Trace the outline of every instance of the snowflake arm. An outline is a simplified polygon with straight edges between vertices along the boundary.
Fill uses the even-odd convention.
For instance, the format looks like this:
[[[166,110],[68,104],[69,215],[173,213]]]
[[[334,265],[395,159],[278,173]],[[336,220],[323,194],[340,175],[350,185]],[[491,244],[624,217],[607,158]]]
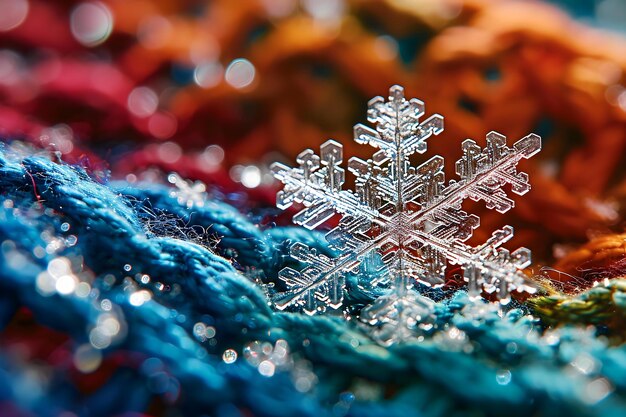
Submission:
[[[279,310],[283,310],[292,305],[300,306],[306,314],[311,315],[325,311],[327,307],[337,309],[342,305],[345,286],[345,274],[351,272],[357,272],[362,260],[384,240],[387,236],[379,236],[376,240],[362,244],[355,250],[345,252],[337,258],[330,258],[303,244],[299,243],[294,244],[290,250],[291,256],[307,265],[301,272],[288,267],[280,271],[279,277],[288,286],[288,291],[277,294],[273,299],[273,303]]]
[[[338,266],[350,267],[350,260],[345,256],[338,258],[330,258],[303,244],[297,243],[290,248],[291,256],[307,265],[301,272],[291,268],[285,268],[279,272],[280,279],[284,281],[289,290],[278,294],[273,301],[277,308],[281,310],[293,304],[300,305],[305,313],[311,315],[323,309],[327,305],[333,308],[340,308],[343,298],[344,279],[342,275],[337,273],[339,270]]]
[[[436,114],[420,124],[419,119],[424,113],[424,103],[414,98],[408,101],[404,97],[404,89],[396,85],[390,89],[389,99],[386,103],[382,96],[374,97],[368,104],[368,121],[377,125],[375,130],[358,123],[354,128],[354,137],[356,142],[362,144],[368,144],[383,151],[389,159],[395,159],[398,154],[402,154],[407,157],[416,152],[423,153],[427,150],[426,140],[433,134],[437,135],[443,131],[443,119],[440,115]]]
[[[414,215],[414,224],[427,219],[431,220],[441,215],[441,211],[453,207],[458,207],[467,197],[475,201],[484,200],[488,208],[494,208],[501,213],[505,213],[514,206],[514,201],[507,197],[502,187],[506,183],[511,184],[512,191],[520,195],[525,194],[530,188],[527,173],[516,173],[515,167],[522,158],[529,158],[537,153],[541,148],[540,137],[532,133],[516,142],[512,149],[507,147],[504,137],[494,132],[490,132],[487,136],[487,147],[483,150],[473,141],[468,139],[462,143],[464,155],[456,164],[456,172],[461,178],[459,182],[451,181],[442,194],[437,192],[427,191],[425,185],[421,197],[422,208]],[[443,175],[437,181],[439,185],[443,185]],[[437,172],[441,171],[442,165],[437,167]]]
[[[424,153],[427,148],[426,140],[431,136],[440,134],[443,130],[443,117],[437,114],[420,123],[419,119],[424,113],[424,103],[416,99],[405,100],[403,87],[394,86],[390,88],[389,98],[387,102],[380,96],[373,98],[368,104],[368,121],[376,124],[375,130],[362,124],[354,125],[354,140],[360,144],[368,144],[381,150],[374,154],[372,162],[379,166],[388,162],[387,170],[364,170],[364,161],[352,157],[350,162],[352,171],[358,174],[376,178],[373,183],[379,196],[386,202],[392,202],[400,208],[407,200],[405,195],[407,187],[412,187],[409,183],[412,173],[410,168],[409,157],[415,153]],[[359,165],[362,169],[356,169]]]
[[[305,207],[294,218],[294,222],[309,229],[313,229],[321,224],[337,213],[348,215],[358,215],[375,216],[376,212],[367,205],[360,201],[356,195],[350,191],[341,189],[345,179],[345,171],[341,167],[343,146],[331,139],[321,146],[320,157],[309,149],[301,152],[295,161],[300,165],[296,168],[291,168],[281,163],[274,163],[270,168],[274,176],[286,185],[277,195],[277,207],[285,209],[296,203],[301,203]]]
[[[534,292],[534,287],[524,284],[525,276],[518,270],[529,266],[514,262],[521,253],[529,253],[524,247],[511,254],[503,249],[496,249],[513,236],[513,230],[509,227],[494,233],[493,237],[478,249],[473,250],[460,243],[470,237],[480,220],[475,216],[466,214],[460,207],[464,199],[484,200],[488,208],[493,208],[502,213],[513,207],[514,203],[501,188],[505,184],[511,184],[512,191],[518,194],[524,194],[529,190],[528,177],[525,173],[516,173],[515,167],[522,158],[529,158],[540,150],[540,139],[537,135],[531,134],[515,143],[512,148],[508,148],[504,137],[494,132],[487,134],[487,146],[483,151],[471,139],[463,142],[464,155],[456,164],[458,174],[462,179],[458,182],[451,181],[444,191],[440,192],[443,181],[443,174],[436,181],[437,186],[433,186],[428,175],[420,175],[428,186],[422,187],[422,207],[411,220],[416,231],[411,237],[418,240],[421,245],[430,246],[433,250],[453,263],[463,265],[470,290],[475,296],[483,290],[493,292],[495,279],[500,290],[499,294],[502,301],[508,300],[508,293],[513,290]],[[428,285],[441,281],[425,273],[419,281]],[[425,173],[440,172],[442,165],[425,169]],[[514,271],[509,271],[501,265],[514,265]],[[428,229],[428,233],[419,232]],[[483,275],[493,278],[485,279]],[[496,251],[492,255],[489,251]]]
[[[484,291],[490,294],[497,291],[497,297],[504,305],[508,302],[512,291],[533,293],[537,290],[528,280],[521,270],[530,264],[530,251],[525,248],[520,248],[512,253],[500,246],[513,236],[513,230],[509,225],[502,229],[495,231],[490,239],[485,243],[477,248],[473,248],[460,242],[450,242],[436,238],[424,232],[416,232],[415,237],[424,247],[430,248],[430,256],[424,256],[425,260],[433,256],[447,259],[449,263],[461,265],[464,271],[464,279],[468,284],[468,290],[471,296],[477,297]],[[415,279],[427,285],[433,285],[433,282],[441,282],[440,276],[425,274]]]

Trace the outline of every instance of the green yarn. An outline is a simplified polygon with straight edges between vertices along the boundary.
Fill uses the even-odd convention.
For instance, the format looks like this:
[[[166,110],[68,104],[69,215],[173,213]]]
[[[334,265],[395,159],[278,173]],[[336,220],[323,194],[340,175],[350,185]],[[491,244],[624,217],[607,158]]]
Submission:
[[[547,326],[558,326],[569,324],[605,326],[608,334],[622,340],[626,340],[626,278],[615,278],[610,280],[600,282],[594,287],[576,295],[568,295],[562,294],[538,297],[528,300],[528,304]]]

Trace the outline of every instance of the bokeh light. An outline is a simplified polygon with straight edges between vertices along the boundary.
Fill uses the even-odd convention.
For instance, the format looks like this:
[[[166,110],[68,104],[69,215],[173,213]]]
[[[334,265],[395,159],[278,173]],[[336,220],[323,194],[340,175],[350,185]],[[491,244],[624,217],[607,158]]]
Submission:
[[[25,20],[29,11],[29,5],[28,0],[0,0],[0,31],[9,31],[21,25]]]
[[[272,415],[273,407],[287,414],[304,398],[305,413],[347,415],[373,410],[420,414],[414,393],[427,392],[446,414],[497,415],[510,400],[538,415],[563,408],[574,417],[622,413],[626,396],[620,381],[624,334],[619,302],[624,289],[610,273],[624,273],[623,247],[626,206],[626,46],[626,0],[513,0],[206,0],[194,1],[142,0],[0,0],[0,157],[5,183],[0,246],[4,296],[0,350],[0,386],[4,386],[0,415],[145,415],[150,417]],[[529,277],[552,270],[559,280],[546,298],[516,299],[513,308],[462,302],[442,303],[441,326],[406,317],[409,341],[396,349],[373,341],[383,332],[393,334],[393,319],[377,332],[359,321],[362,302],[371,296],[359,273],[376,274],[377,266],[369,264],[345,284],[361,293],[324,325],[343,326],[343,317],[352,322],[333,339],[299,325],[317,321],[290,311],[271,313],[266,303],[287,288],[278,268],[286,264],[302,272],[286,242],[311,242],[305,230],[292,227],[297,205],[280,214],[275,205],[278,185],[270,167],[274,160],[291,165],[303,149],[315,149],[330,136],[343,144],[343,188],[365,199],[385,198],[362,194],[364,177],[355,179],[354,157],[364,159],[373,173],[381,169],[379,155],[352,139],[353,124],[366,121],[367,99],[386,94],[395,83],[426,104],[424,119],[437,112],[445,117],[446,131],[428,143],[428,154],[413,154],[411,162],[417,173],[431,155],[445,158],[445,182],[453,180],[462,140],[470,137],[482,146],[489,129],[503,132],[511,143],[533,131],[542,136],[545,149],[519,167],[531,177],[532,189],[505,216],[487,214],[483,202],[469,202],[461,208],[481,217],[473,239],[483,242],[504,223],[516,227],[508,248],[527,246],[534,252]],[[432,353],[463,361],[414,378],[419,350],[425,347]],[[448,297],[448,282],[465,287],[459,264],[446,265],[445,288],[426,292]],[[477,373],[477,382],[469,395],[453,377]],[[314,235],[318,258],[331,255]],[[330,353],[342,351],[330,361],[319,359],[325,348]],[[310,163],[328,171],[328,157]],[[389,283],[380,281],[374,285],[381,295]],[[446,390],[431,390],[446,377]],[[589,287],[594,298],[576,295]],[[319,172],[306,181],[322,181]],[[101,222],[109,214],[118,220]]]
[[[73,358],[74,365],[80,372],[85,373],[89,373],[93,372],[98,369],[102,362],[102,354],[100,350],[95,349],[89,344],[83,344],[78,347],[75,352]]]
[[[132,90],[128,97],[127,105],[130,112],[138,117],[147,117],[152,115],[158,109],[159,99],[156,93],[148,87],[142,86],[143,87],[138,87]]]
[[[280,18],[285,17],[294,12],[297,6],[297,0],[262,0],[262,3],[266,10],[269,16],[276,18]]]
[[[342,17],[346,8],[345,0],[303,0],[302,2],[305,10],[313,17],[320,22],[326,24],[336,24]]]
[[[217,62],[206,62],[200,64],[195,68],[194,73],[194,81],[201,87],[205,88],[209,88],[213,87],[217,85],[221,82],[224,71],[222,66]]]
[[[166,112],[157,112],[151,116],[148,123],[148,127],[149,131],[155,138],[160,139],[167,139],[173,136],[177,129],[177,121],[175,117],[170,113]],[[170,158],[164,158],[165,160]]]
[[[243,185],[248,188],[254,188],[258,187],[261,183],[261,171],[257,166],[251,165],[246,167],[241,171],[241,175],[240,180]]]
[[[20,79],[20,68],[22,65],[22,58],[16,53],[10,50],[0,50],[0,84],[9,85],[14,85],[18,83]]]
[[[109,8],[104,4],[100,2],[86,2],[80,4],[73,9],[70,16],[70,25],[72,34],[78,42],[86,46],[91,47],[101,44],[110,36],[113,28],[113,16]]]
[[[151,49],[155,49],[164,46],[168,41],[169,37],[172,33],[173,29],[172,25],[168,19],[160,15],[154,15],[143,18],[139,23],[137,30],[137,36],[140,43],[145,47]]]
[[[231,364],[235,362],[236,361],[238,356],[236,351],[233,349],[228,349],[226,350],[225,350],[222,356],[223,361],[227,364]]]
[[[226,82],[233,87],[237,89],[242,89],[252,84],[255,78],[256,71],[254,65],[248,60],[243,58],[239,58],[232,61],[227,67],[225,75]]]

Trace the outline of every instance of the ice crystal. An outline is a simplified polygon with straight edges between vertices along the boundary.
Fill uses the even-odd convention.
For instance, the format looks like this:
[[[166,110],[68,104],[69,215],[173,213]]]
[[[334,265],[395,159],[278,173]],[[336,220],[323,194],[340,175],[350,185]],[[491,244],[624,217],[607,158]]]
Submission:
[[[170,192],[170,196],[176,198],[179,204],[185,205],[189,208],[196,207],[203,207],[207,198],[206,185],[199,181],[194,182],[186,180],[176,173],[172,173],[168,175],[168,181],[176,187],[176,189]]]
[[[521,270],[530,264],[530,251],[523,247],[511,253],[500,246],[514,235],[510,225],[496,231],[483,245],[472,247],[465,243],[479,224],[479,217],[461,210],[463,200],[485,201],[487,207],[504,214],[515,205],[502,188],[507,183],[513,193],[523,195],[530,189],[527,173],[517,173],[516,166],[521,159],[531,157],[541,149],[540,136],[530,134],[508,147],[504,136],[492,131],[487,136],[484,150],[469,138],[462,143],[463,156],[456,163],[456,172],[460,178],[444,184],[444,158],[435,156],[418,166],[412,166],[409,159],[413,154],[426,152],[428,138],[443,132],[443,117],[436,114],[421,122],[425,105],[417,99],[405,100],[402,86],[392,86],[388,101],[378,96],[369,102],[368,121],[376,125],[374,129],[358,123],[354,128],[354,140],[360,144],[368,144],[378,149],[368,161],[353,157],[348,162],[348,170],[355,176],[355,191],[344,190],[345,170],[341,167],[344,147],[332,139],[323,144],[319,155],[308,149],[299,154],[295,169],[278,162],[272,165],[272,172],[285,186],[277,195],[277,206],[284,210],[296,202],[305,207],[292,218],[296,224],[313,230],[337,214],[341,215],[340,223],[325,236],[338,255],[331,258],[301,243],[291,246],[291,256],[306,265],[302,270],[286,267],[278,275],[288,289],[273,296],[273,304],[280,310],[293,306],[311,314],[341,308],[346,287],[345,278],[347,274],[368,275],[362,272],[376,264],[376,284],[387,284],[392,290],[361,311],[361,318],[369,323],[422,322],[432,309],[432,302],[411,289],[416,282],[434,287],[443,286],[446,264],[461,265],[470,296],[477,297],[484,293],[493,293],[503,304],[509,301],[511,291],[534,292],[534,288]]]

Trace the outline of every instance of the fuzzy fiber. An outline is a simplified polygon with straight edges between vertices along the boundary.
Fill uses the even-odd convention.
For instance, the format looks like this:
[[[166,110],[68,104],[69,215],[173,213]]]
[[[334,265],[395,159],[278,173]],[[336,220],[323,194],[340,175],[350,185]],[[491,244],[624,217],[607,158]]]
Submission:
[[[260,229],[235,209],[219,201],[209,201],[202,207],[187,208],[171,196],[168,188],[157,184],[96,183],[81,169],[38,157],[22,157],[3,152],[0,156],[0,186],[3,202],[0,209],[0,325],[6,330],[14,326],[15,316],[29,311],[37,325],[68,336],[65,347],[71,352],[86,344],[102,313],[102,300],[109,300],[123,325],[123,333],[102,350],[104,368],[109,370],[92,390],[84,390],[70,360],[37,364],[27,359],[18,360],[5,341],[0,356],[0,415],[55,417],[69,411],[78,416],[130,416],[134,413],[170,416],[488,416],[623,416],[626,412],[626,348],[600,334],[604,318],[587,322],[600,327],[581,327],[574,324],[545,328],[561,324],[556,313],[551,323],[543,323],[523,306],[503,311],[480,302],[474,303],[461,291],[438,302],[436,327],[415,338],[385,348],[372,339],[367,326],[336,316],[309,317],[294,312],[273,312],[255,279],[269,281],[290,261],[287,255],[288,242],[301,241],[327,251],[321,235],[296,228]],[[308,392],[298,392],[288,371],[278,371],[272,378],[263,375],[243,357],[244,345],[256,340],[274,342],[279,339],[287,340],[293,356],[309,362],[319,382]],[[36,283],[54,258],[76,259],[92,289],[88,296],[42,292]],[[194,337],[194,323],[210,323],[215,329],[214,343]],[[141,287],[152,293],[152,298],[139,306],[129,300]],[[77,241],[56,251],[50,249],[50,235]],[[240,356],[234,363],[225,363],[221,354],[232,347]],[[33,366],[46,368],[45,378],[33,378]],[[205,235],[218,237],[212,250]],[[614,303],[624,305],[621,290]],[[549,312],[551,303],[535,303]],[[621,286],[605,290],[608,298]],[[145,275],[151,277],[147,284],[136,278]]]

